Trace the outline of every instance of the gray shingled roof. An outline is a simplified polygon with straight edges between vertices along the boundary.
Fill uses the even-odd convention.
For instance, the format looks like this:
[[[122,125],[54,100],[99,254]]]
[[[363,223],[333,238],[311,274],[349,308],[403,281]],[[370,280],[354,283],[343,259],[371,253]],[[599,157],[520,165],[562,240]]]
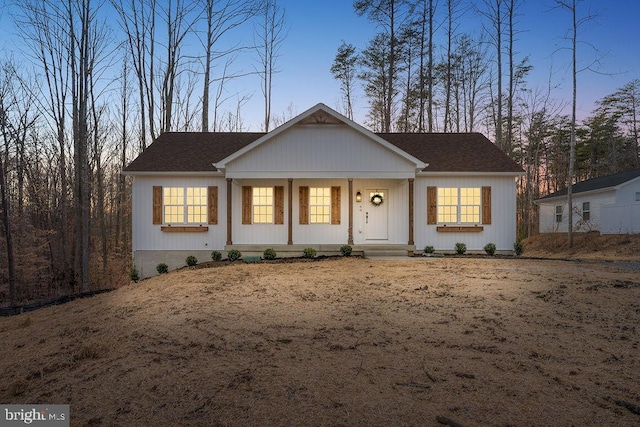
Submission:
[[[609,188],[617,186],[640,176],[640,169],[636,169],[628,171],[606,176],[594,178],[579,182],[572,186],[572,194]],[[568,191],[566,187],[558,191],[541,198],[538,200],[543,200],[558,197],[566,196]]]
[[[522,169],[481,133],[378,133],[377,135],[411,155],[430,165],[424,171],[443,172],[498,172],[521,173]],[[207,172],[216,170],[212,164],[223,159],[263,136],[266,133],[235,133],[213,132],[208,133],[196,132],[187,133],[177,132],[167,132],[159,136],[150,146],[125,168],[123,172]]]
[[[522,173],[522,168],[505,154],[485,136],[479,133],[378,133],[377,135],[429,165],[424,171],[429,172],[505,172]]]
[[[255,133],[244,132],[240,133],[234,132],[167,132],[162,134],[123,170],[127,172],[201,172],[217,171],[212,164],[221,160],[266,134],[261,132]]]

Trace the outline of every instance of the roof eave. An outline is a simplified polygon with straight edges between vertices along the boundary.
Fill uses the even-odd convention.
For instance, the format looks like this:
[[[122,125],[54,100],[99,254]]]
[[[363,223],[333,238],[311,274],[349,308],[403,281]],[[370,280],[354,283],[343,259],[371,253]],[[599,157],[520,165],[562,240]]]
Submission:
[[[172,171],[124,171],[120,172],[125,176],[177,176],[175,175],[184,176],[224,176],[224,173],[218,170],[216,171],[178,171],[180,170]]]
[[[453,176],[457,177],[464,176],[484,176],[482,177],[491,176],[509,176],[513,177],[522,176],[526,173],[524,172],[498,171],[426,171],[422,170],[417,173],[417,176]]]
[[[611,191],[615,191],[616,187],[608,187],[597,189],[585,191],[575,192],[572,193],[573,196],[578,195],[582,196],[587,195],[602,193]],[[555,201],[565,199],[569,196],[566,194],[555,196],[549,195],[539,199],[535,200],[534,203],[544,202],[549,201]]]

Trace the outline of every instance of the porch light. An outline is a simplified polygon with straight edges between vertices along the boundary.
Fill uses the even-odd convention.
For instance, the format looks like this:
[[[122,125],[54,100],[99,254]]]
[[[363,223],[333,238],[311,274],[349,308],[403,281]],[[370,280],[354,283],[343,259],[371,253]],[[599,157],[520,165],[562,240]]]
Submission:
[[[356,202],[360,203],[361,201],[362,203],[362,195],[360,191],[357,191],[356,196]]]

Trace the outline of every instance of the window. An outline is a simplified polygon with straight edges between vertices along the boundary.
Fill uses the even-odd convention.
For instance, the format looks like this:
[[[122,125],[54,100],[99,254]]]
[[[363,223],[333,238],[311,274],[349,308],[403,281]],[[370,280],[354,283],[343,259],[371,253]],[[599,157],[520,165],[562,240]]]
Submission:
[[[317,188],[311,187],[309,190],[309,201],[310,223],[313,224],[330,224],[331,198],[330,188]]]
[[[163,222],[168,224],[175,223],[186,223],[190,224],[207,222],[207,187],[163,187]]]
[[[582,207],[582,220],[585,221],[590,221],[590,202],[583,202]]]
[[[480,223],[481,193],[481,189],[479,188],[437,188],[437,201],[438,223]]]
[[[273,187],[253,187],[252,204],[252,215],[253,223],[273,223]]]
[[[457,218],[458,200],[458,188],[438,188],[438,223],[453,222],[458,222]]]
[[[560,205],[559,205],[555,207],[555,219],[556,223],[560,223],[562,222],[563,212],[563,207]]]
[[[480,222],[480,188],[460,188],[460,223],[476,223]]]
[[[636,192],[635,195],[635,201],[640,201],[640,192]]]
[[[299,186],[299,224],[303,225],[314,224],[326,224],[339,225],[341,222],[341,214],[340,210],[341,204],[341,187],[337,186],[327,187],[317,187]]]

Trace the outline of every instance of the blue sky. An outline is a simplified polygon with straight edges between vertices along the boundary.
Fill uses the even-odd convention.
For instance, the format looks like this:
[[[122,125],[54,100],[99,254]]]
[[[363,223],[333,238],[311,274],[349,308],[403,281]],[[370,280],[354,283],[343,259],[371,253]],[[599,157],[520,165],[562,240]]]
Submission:
[[[351,0],[326,0],[322,2],[294,0],[285,0],[282,4],[286,9],[289,28],[288,36],[283,45],[278,64],[281,72],[274,77],[274,112],[283,112],[292,104],[294,113],[299,113],[321,101],[334,109],[339,105],[339,87],[329,70],[338,47],[343,39],[361,49],[365,48],[376,29],[365,17],[356,16]],[[637,22],[640,12],[640,0],[621,0],[593,1],[587,0],[578,4],[585,9],[590,6],[599,16],[583,26],[579,37],[599,49],[598,53],[583,43],[579,47],[579,55],[584,55],[579,61],[582,67],[601,56],[599,74],[587,71],[580,73],[578,79],[578,117],[590,115],[595,101],[612,92],[631,80],[640,78],[640,26]],[[522,0],[517,26],[520,31],[516,47],[520,57],[528,55],[533,68],[528,81],[528,86],[545,88],[550,76],[557,88],[553,93],[554,98],[566,101],[568,113],[571,99],[571,59],[567,40],[562,38],[567,35],[571,25],[571,17],[568,11],[556,9],[554,0]],[[480,18],[471,10],[461,20],[460,31],[478,34],[481,29]],[[259,122],[261,94],[258,90],[246,108],[247,123]],[[361,93],[356,102],[356,120],[363,121],[366,114],[366,100]],[[253,104],[258,103],[257,119],[248,119],[255,116]]]
[[[365,17],[355,15],[352,0],[325,0],[321,2],[304,0],[279,0],[286,11],[288,33],[282,45],[277,65],[280,72],[274,76],[272,112],[274,116],[297,114],[321,101],[334,109],[340,104],[339,86],[329,71],[338,47],[343,40],[356,46],[359,50],[364,49],[377,30]],[[640,78],[640,26],[636,23],[640,13],[640,0],[585,0],[579,3],[584,15],[589,7],[600,16],[582,26],[579,38],[598,49],[598,53],[586,44],[579,45],[580,66],[584,66],[597,58],[601,59],[597,73],[586,71],[579,74],[578,116],[584,118],[590,114],[596,101],[633,79]],[[570,31],[571,19],[569,12],[557,9],[553,0],[521,0],[517,26],[519,31],[517,44],[518,58],[528,55],[533,69],[528,78],[527,86],[545,88],[550,76],[554,85],[553,97],[566,105],[565,112],[569,111],[571,96],[571,63],[568,40],[562,38]],[[260,130],[263,113],[263,101],[259,80],[255,75],[228,85],[229,94],[250,95],[250,99],[242,108],[245,130]],[[11,21],[9,0],[0,0],[0,48],[3,57],[19,55],[19,36]],[[481,30],[481,19],[474,11],[468,11],[461,19],[458,31],[478,35]],[[364,122],[367,109],[367,103],[359,86],[355,103],[355,120]],[[237,67],[246,72],[256,67],[253,55],[238,61]],[[442,29],[436,36],[436,43],[441,45],[444,35]],[[116,37],[120,31],[114,19],[111,23]],[[251,28],[246,28],[243,34],[251,40]],[[233,97],[226,107],[235,110]],[[439,0],[440,11],[445,0]],[[110,8],[107,2],[103,7]]]

